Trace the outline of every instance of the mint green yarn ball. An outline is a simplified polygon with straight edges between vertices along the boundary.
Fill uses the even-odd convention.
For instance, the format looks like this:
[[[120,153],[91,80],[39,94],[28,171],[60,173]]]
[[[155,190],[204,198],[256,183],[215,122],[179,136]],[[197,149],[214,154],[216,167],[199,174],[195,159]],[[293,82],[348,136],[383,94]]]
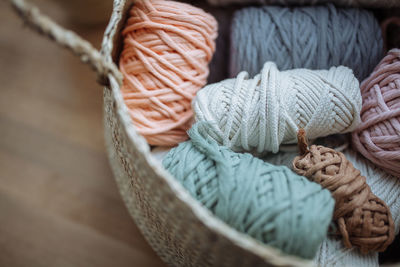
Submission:
[[[163,161],[164,166],[190,193],[195,198],[222,220],[237,230],[247,234],[264,243],[280,249],[287,253],[309,259],[314,257],[319,246],[326,237],[333,213],[334,201],[329,191],[303,177],[296,174],[286,167],[271,165],[249,154],[236,153],[204,137],[208,127],[206,123],[196,123],[189,132],[190,140],[181,144],[170,151]]]

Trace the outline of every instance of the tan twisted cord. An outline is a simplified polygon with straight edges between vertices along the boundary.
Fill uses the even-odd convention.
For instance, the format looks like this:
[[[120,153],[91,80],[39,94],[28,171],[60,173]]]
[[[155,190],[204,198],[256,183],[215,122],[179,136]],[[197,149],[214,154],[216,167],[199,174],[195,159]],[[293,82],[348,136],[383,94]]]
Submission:
[[[79,56],[82,62],[87,63],[95,70],[98,76],[98,82],[103,85],[108,85],[108,75],[110,74],[114,76],[120,85],[122,84],[122,75],[119,71],[116,65],[111,62],[105,60],[98,50],[97,50],[88,42],[83,39],[73,32],[65,29],[40,12],[38,8],[29,4],[23,0],[9,0],[19,15],[31,28],[55,41],[57,43],[71,50],[75,55]]]
[[[370,188],[366,182],[366,178],[347,160],[343,153],[334,150],[323,146],[312,145],[304,155],[296,157],[293,162],[293,168],[296,173],[304,176],[331,191],[332,195],[336,201],[334,215],[334,219],[337,224],[338,230],[342,237],[345,246],[349,248],[353,246],[360,248],[362,253],[367,253],[371,251],[384,251],[394,238],[394,224],[390,211],[385,202],[380,199],[372,193]],[[300,133],[299,143],[306,139]],[[304,147],[305,143],[300,145]]]
[[[309,152],[307,139],[306,137],[305,130],[302,128],[301,127],[298,131],[297,137],[299,141],[298,142],[298,147],[300,155],[304,155]]]

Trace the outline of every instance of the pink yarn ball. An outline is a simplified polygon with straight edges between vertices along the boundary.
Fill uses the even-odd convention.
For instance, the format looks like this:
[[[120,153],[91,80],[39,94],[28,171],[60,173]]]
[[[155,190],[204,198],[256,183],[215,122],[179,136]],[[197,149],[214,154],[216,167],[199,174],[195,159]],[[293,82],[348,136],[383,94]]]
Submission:
[[[354,147],[363,155],[374,163],[393,175],[400,178],[400,49],[393,49],[386,55],[368,78],[361,83],[361,91],[363,103],[361,113],[361,123],[357,129],[353,132],[352,137]]]

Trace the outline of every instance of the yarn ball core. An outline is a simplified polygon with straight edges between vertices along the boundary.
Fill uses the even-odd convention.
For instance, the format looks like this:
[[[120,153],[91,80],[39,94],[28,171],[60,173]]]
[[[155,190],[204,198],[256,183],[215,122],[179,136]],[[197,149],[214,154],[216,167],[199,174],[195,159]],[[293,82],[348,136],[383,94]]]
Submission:
[[[343,153],[334,150],[323,146],[312,145],[304,155],[296,157],[293,161],[293,168],[296,173],[304,176],[330,190],[336,202],[333,218],[336,222],[344,244],[348,248],[355,246],[359,248],[362,253],[367,253],[372,251],[383,252],[394,239],[394,224],[391,213],[385,202],[372,193],[371,189],[366,182],[366,178],[347,160]]]
[[[360,122],[361,98],[358,81],[349,68],[341,66],[323,70],[314,71],[305,69],[298,69],[283,71],[279,71],[274,62],[266,62],[260,74],[249,80],[247,72],[241,72],[236,78],[209,85],[199,91],[193,103],[196,121],[208,121],[213,122],[210,136],[219,143],[236,151],[256,151],[260,153],[268,151],[278,152],[281,144],[297,144],[297,132],[299,128],[304,128],[312,139],[338,133],[350,132],[356,128]]]
[[[200,9],[184,3],[169,1],[155,0],[151,1],[142,0],[136,1],[130,12],[126,25],[122,32],[124,44],[119,63],[120,69],[124,76],[124,81],[121,90],[132,119],[139,133],[145,137],[149,144],[156,145],[172,146],[187,139],[186,131],[190,128],[192,121],[191,101],[198,90],[205,85],[209,71],[208,66],[214,52],[217,33],[217,23],[214,17]]]
[[[171,150],[163,160],[164,167],[188,190],[190,194],[222,220],[234,228],[287,253],[296,255],[306,258],[312,258],[327,234],[328,227],[332,218],[334,202],[328,190],[322,189],[320,185],[310,182],[305,178],[294,173],[286,167],[272,165],[250,155],[236,153],[210,139],[204,134],[207,130],[203,125],[195,124],[189,132],[190,140]]]
[[[343,65],[353,69],[355,76],[361,80],[366,78],[383,56],[383,42],[381,30],[377,21],[372,13],[366,10],[353,8],[336,8],[332,3],[324,6],[302,7],[291,8],[274,6],[252,7],[242,9],[235,12],[231,29],[230,75],[234,78],[240,71],[247,71],[252,76],[258,73],[265,61],[272,61],[276,63],[279,69],[284,70],[296,68],[321,69],[327,69],[333,66]]]
[[[363,103],[361,113],[361,118],[362,122],[352,135],[353,146],[357,150],[364,156],[389,173],[400,178],[400,49],[392,49],[376,68],[369,78],[362,82],[361,87],[361,92]]]

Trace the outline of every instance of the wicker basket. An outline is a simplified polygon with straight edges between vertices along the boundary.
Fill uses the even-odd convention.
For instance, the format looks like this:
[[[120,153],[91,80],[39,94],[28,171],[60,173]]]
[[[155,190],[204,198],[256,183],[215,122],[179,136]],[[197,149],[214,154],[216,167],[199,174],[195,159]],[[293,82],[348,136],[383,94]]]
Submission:
[[[65,30],[40,13],[37,9],[29,5],[22,0],[11,0],[17,11],[26,22],[35,29],[53,39],[58,43],[69,48],[85,62],[90,64],[99,75],[99,82],[105,85],[104,90],[104,119],[106,144],[110,161],[119,189],[128,209],[134,220],[151,246],[165,262],[172,266],[311,266],[312,262],[295,257],[286,255],[279,251],[233,229],[215,217],[188,194],[184,188],[172,177],[150,153],[150,148],[144,138],[138,134],[131,120],[120,91],[122,77],[114,63],[118,62],[118,58],[122,42],[120,37],[120,31],[125,21],[125,16],[131,4],[125,0],[114,0],[114,6],[111,18],[104,35],[101,52],[97,51],[88,43],[69,31]],[[371,4],[385,4],[385,0],[370,0]],[[352,4],[358,1],[349,0]]]

